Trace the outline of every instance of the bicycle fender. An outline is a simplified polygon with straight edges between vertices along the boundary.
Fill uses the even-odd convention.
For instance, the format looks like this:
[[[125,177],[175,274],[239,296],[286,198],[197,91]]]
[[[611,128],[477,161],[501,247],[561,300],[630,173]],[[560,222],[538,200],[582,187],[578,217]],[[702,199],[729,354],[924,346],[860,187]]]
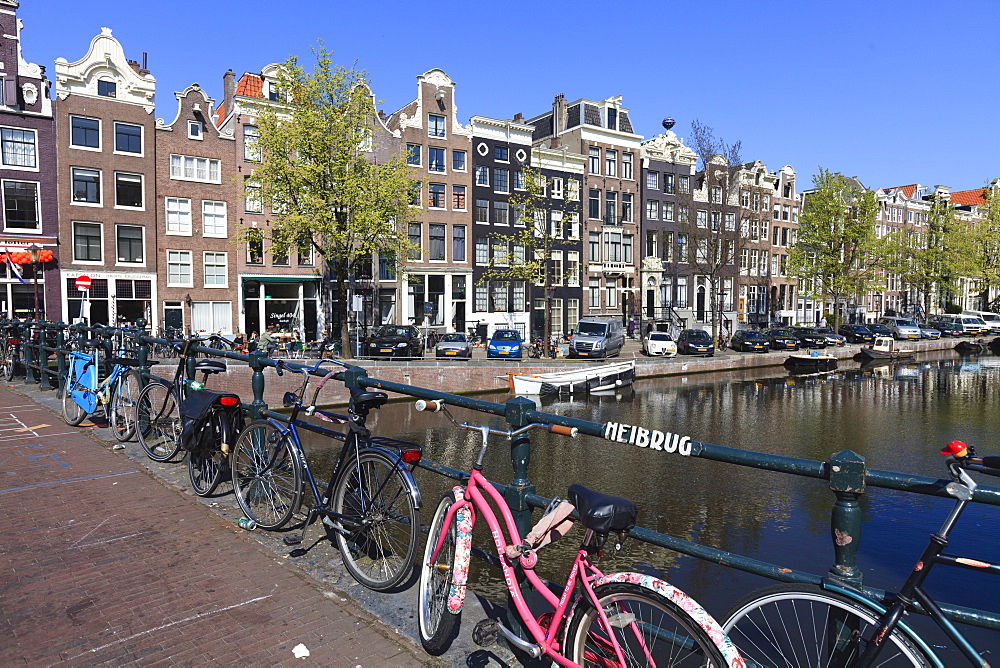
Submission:
[[[820,584],[820,588],[837,593],[850,599],[869,609],[879,617],[887,611],[886,607],[850,586],[843,586],[825,579]],[[924,640],[912,630],[901,617],[896,627],[906,638],[920,649],[934,664],[935,668],[945,668],[945,664],[940,660],[938,656]]]
[[[382,454],[395,463],[396,467],[403,476],[406,483],[415,508],[420,509],[422,501],[420,491],[409,469],[396,453],[386,449],[375,447],[370,449],[375,450]]]
[[[730,668],[746,668],[746,664],[733,643],[715,619],[694,600],[682,591],[663,580],[652,576],[633,572],[623,572],[604,576],[593,582],[593,589],[608,583],[628,583],[640,586],[667,598],[677,605],[693,619],[711,638],[722,654]]]
[[[466,507],[456,511],[455,518],[457,529],[454,564],[453,565],[453,579],[448,598],[448,611],[452,614],[459,614],[462,609],[467,590],[467,583],[471,558],[472,536],[472,521],[470,508]],[[456,486],[452,490],[457,502],[464,501],[464,487]]]

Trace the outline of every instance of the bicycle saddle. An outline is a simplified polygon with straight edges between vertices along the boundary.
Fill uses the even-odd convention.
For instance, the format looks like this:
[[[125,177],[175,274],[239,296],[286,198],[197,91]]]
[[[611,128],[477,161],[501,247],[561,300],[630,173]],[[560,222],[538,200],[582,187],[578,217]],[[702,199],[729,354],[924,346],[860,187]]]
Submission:
[[[578,510],[581,523],[585,528],[590,529],[599,534],[617,533],[627,531],[635,526],[637,513],[635,503],[628,499],[607,495],[590,490],[578,484],[573,484],[568,489],[568,499]]]
[[[355,407],[364,409],[377,408],[385,404],[388,398],[386,393],[382,392],[360,392],[353,395]]]
[[[83,341],[82,345],[87,348],[93,348],[102,347],[104,343],[102,339],[94,338],[88,338]]]
[[[224,372],[228,371],[225,363],[220,361],[208,359],[201,359],[196,362],[195,368],[196,372],[202,372],[210,374]]]

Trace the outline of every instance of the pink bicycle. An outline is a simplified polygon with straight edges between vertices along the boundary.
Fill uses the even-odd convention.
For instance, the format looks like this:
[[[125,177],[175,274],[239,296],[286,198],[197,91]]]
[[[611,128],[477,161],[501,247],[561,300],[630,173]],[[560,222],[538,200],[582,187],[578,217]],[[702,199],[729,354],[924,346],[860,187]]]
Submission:
[[[617,534],[617,547],[635,523],[636,507],[630,500],[601,494],[573,484],[569,489],[569,502],[561,502],[522,539],[504,499],[481,472],[490,434],[512,438],[534,428],[544,428],[553,433],[576,437],[577,429],[556,425],[531,424],[515,430],[499,430],[487,426],[462,423],[455,419],[443,401],[416,401],[416,410],[443,411],[456,426],[481,433],[482,445],[466,485],[444,495],[433,516],[420,569],[418,615],[421,643],[430,654],[440,654],[447,646],[457,628],[466,593],[473,529],[479,514],[489,526],[508,588],[517,612],[532,640],[524,640],[498,622],[489,622],[515,646],[535,658],[546,655],[563,666],[746,666],[742,658],[717,622],[691,598],[661,579],[645,574],[629,572],[606,575],[590,562],[591,555],[600,555],[609,534]],[[575,506],[585,533],[561,595],[557,596],[535,572],[538,548],[566,533],[570,525],[569,515]],[[519,588],[516,568],[554,609],[535,618]],[[493,501],[504,521],[502,526],[488,499]]]

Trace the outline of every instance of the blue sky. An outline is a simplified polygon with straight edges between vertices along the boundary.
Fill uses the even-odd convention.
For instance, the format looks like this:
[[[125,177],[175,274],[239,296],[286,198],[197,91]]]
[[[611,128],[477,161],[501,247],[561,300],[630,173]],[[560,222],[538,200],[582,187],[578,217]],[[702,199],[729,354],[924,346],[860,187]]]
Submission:
[[[175,92],[197,82],[220,101],[222,74],[230,67],[239,75],[296,54],[306,56],[317,39],[324,39],[339,64],[357,63],[368,72],[387,113],[415,97],[415,76],[440,67],[457,82],[456,101],[461,122],[476,114],[509,119],[518,111],[529,117],[549,108],[555,94],[596,99],[622,94],[637,132],[649,137],[662,132],[660,120],[668,116],[677,119],[676,133],[688,137],[691,119],[699,119],[727,141],[742,141],[744,160],[761,159],[772,171],[790,163],[805,182],[821,167],[859,177],[869,187],[938,183],[963,191],[1000,176],[1000,38],[1000,3],[992,0],[939,3],[893,0],[794,2],[714,0],[675,2],[480,3],[476,2],[306,2],[302,1],[222,3],[179,1],[149,4],[118,1],[21,0],[23,57],[47,67],[51,78],[55,58],[80,59],[102,26],[110,27],[130,58],[140,60],[144,51],[157,82],[157,117],[173,118]]]

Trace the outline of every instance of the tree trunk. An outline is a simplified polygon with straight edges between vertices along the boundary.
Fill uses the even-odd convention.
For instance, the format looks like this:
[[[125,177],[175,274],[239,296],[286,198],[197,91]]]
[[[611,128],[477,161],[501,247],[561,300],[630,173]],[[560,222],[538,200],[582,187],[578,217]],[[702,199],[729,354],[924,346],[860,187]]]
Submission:
[[[348,320],[349,306],[347,302],[347,284],[346,279],[347,263],[338,259],[334,264],[336,280],[336,306],[338,313],[340,326],[341,356],[346,359],[354,359],[354,351],[351,347],[349,322]]]

